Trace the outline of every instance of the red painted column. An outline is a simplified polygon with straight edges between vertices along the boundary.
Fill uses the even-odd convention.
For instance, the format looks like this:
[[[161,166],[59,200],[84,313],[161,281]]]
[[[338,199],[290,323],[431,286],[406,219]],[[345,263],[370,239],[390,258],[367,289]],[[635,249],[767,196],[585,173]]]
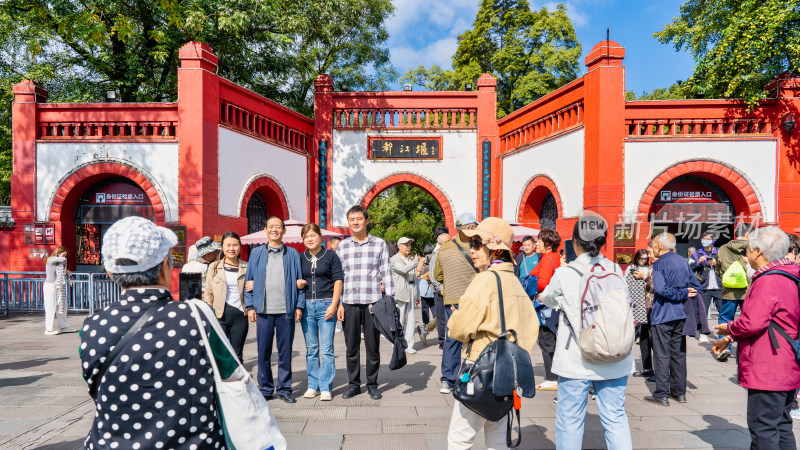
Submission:
[[[477,149],[478,170],[477,177],[477,201],[475,215],[480,222],[482,206],[482,147],[484,139],[488,139],[491,144],[491,154],[490,158],[491,164],[490,202],[489,215],[497,217],[501,217],[502,179],[502,159],[498,157],[500,150],[499,129],[497,119],[497,110],[496,106],[497,100],[496,87],[497,81],[491,74],[483,74],[477,81]],[[465,211],[454,211],[456,216]]]
[[[218,59],[207,44],[199,42],[191,42],[184,45],[179,51],[180,65],[178,72],[178,119],[177,136],[179,140],[179,200],[180,222],[187,227],[187,244],[190,245],[204,235],[223,234],[218,211],[218,190],[219,184],[218,161],[218,128],[220,116],[219,79],[215,72],[218,63]]]
[[[327,74],[321,74],[315,80],[314,119],[314,147],[311,152],[314,157],[309,160],[312,167],[308,177],[311,177],[309,195],[310,200],[309,209],[311,220],[329,229],[332,225],[331,179],[333,111],[333,79]],[[323,140],[327,142],[327,151],[325,157],[326,176],[325,193],[318,192],[319,188],[320,165],[322,161],[319,152],[320,144]],[[324,201],[326,216],[325,224],[321,224],[320,198]]]
[[[16,223],[10,233],[10,244],[7,248],[8,253],[0,264],[1,269],[14,271],[43,270],[43,261],[29,258],[29,246],[24,245],[24,224],[35,222],[36,194],[36,139],[39,126],[37,104],[46,102],[48,92],[31,80],[25,80],[13,86],[14,101],[12,105],[12,144],[13,166],[11,178],[11,198],[12,216]],[[55,244],[61,245],[60,241]]]
[[[622,63],[626,50],[614,41],[603,41],[594,47],[585,60],[588,72],[584,76],[585,96],[584,105],[585,147],[584,170],[584,209],[590,209],[604,216],[608,222],[610,227],[608,243],[605,252],[607,257],[613,257],[613,225],[619,221],[624,206],[624,122],[625,112],[624,67]]]
[[[778,170],[777,203],[777,222],[785,232],[799,234],[793,230],[800,228],[800,122],[800,89],[800,77],[793,77],[786,75],[781,75],[767,86],[767,91],[777,90],[778,100],[776,107],[777,118],[773,126],[773,132],[778,138]],[[784,128],[784,121],[790,120],[789,115],[793,116],[796,123],[791,131]],[[772,193],[763,193],[767,195]]]

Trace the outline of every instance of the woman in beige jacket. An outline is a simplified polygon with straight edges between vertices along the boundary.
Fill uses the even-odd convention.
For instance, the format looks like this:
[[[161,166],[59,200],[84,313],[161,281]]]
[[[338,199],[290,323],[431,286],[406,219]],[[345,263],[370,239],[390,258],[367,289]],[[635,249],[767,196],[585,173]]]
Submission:
[[[208,268],[203,293],[203,300],[212,306],[226,335],[235,351],[240,362],[249,327],[249,323],[245,314],[244,299],[244,281],[247,263],[240,259],[241,242],[239,236],[233,232],[228,232],[222,236],[221,258],[211,263]]]
[[[449,336],[465,344],[462,351],[463,364],[472,364],[488,344],[496,340],[501,333],[500,314],[496,278],[491,272],[498,274],[501,281],[506,329],[516,331],[517,345],[531,352],[536,344],[538,335],[539,323],[533,304],[514,273],[514,259],[510,249],[513,238],[513,230],[504,220],[490,216],[481,222],[474,230],[460,230],[461,241],[469,243],[474,266],[483,271],[475,276],[460,299],[458,311],[454,311],[448,322]],[[455,402],[448,437],[449,450],[471,448],[475,437],[480,430],[484,431],[486,449],[506,448],[506,418],[491,423],[459,402]]]

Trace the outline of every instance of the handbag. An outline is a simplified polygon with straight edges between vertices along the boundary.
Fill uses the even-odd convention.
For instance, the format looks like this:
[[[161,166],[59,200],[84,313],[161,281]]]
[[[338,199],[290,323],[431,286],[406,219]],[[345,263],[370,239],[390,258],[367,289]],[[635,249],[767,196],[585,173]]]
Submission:
[[[506,330],[505,323],[502,289],[499,274],[492,272],[496,278],[500,311],[501,333],[496,341],[490,343],[481,353],[474,363],[464,362],[459,371],[453,391],[453,397],[469,409],[487,420],[495,422],[508,415],[506,443],[510,447],[515,448],[521,443],[520,416],[520,402],[517,397],[531,398],[535,396],[535,383],[532,364],[528,352],[516,344],[517,338],[515,330]],[[513,425],[515,415],[517,423],[517,439],[515,443],[511,438]],[[514,339],[513,343],[508,340],[509,333]],[[472,344],[470,340],[467,349],[468,354]],[[509,414],[513,407],[516,414]]]
[[[282,450],[287,448],[287,444],[266,401],[250,375],[242,366],[210,307],[202,301],[194,299],[186,301],[191,308],[212,366],[220,421],[228,448],[242,450],[266,450],[271,449]],[[202,322],[201,314],[205,315],[205,319],[224,343],[227,350],[239,365],[229,378],[222,380],[212,351],[209,339]]]

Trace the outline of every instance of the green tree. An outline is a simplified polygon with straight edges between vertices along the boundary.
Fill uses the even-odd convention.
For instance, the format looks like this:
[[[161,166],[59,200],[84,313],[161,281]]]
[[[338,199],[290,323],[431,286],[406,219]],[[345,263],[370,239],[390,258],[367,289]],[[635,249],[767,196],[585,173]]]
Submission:
[[[467,82],[475,83],[480,74],[490,73],[498,79],[498,117],[502,117],[561,86],[575,79],[580,71],[579,60],[581,49],[572,24],[566,13],[566,7],[560,3],[553,12],[545,8],[532,12],[528,0],[483,0],[471,29],[459,36],[459,46],[452,58],[453,71],[445,71],[435,65],[428,69],[421,66],[406,72],[400,82],[411,82],[432,90],[461,90]]]
[[[117,90],[122,102],[175,100],[177,96],[178,49],[186,42],[196,40],[207,42],[220,59],[218,74],[307,115],[313,114],[313,80],[319,73],[330,73],[338,83],[365,90],[385,89],[397,75],[390,63],[384,21],[394,11],[390,0],[96,0],[81,1],[61,0],[6,0],[0,2],[0,128],[0,197],[8,197],[7,180],[10,170],[10,87],[23,79],[32,78],[49,90],[51,101],[102,101],[105,90]]]
[[[692,94],[700,94],[707,98],[745,98],[751,108],[768,94],[763,90],[768,81],[783,72],[800,73],[800,3],[796,0],[689,0],[681,6],[681,13],[661,31],[654,34],[662,43],[672,43],[677,50],[689,49],[697,64],[692,77],[686,81],[685,91]]]
[[[390,241],[396,241],[403,236],[416,239],[412,246],[412,252],[422,255],[425,245],[436,242],[433,232],[436,227],[445,225],[444,217],[441,207],[429,193],[418,187],[407,184],[399,184],[383,191],[370,203],[368,210],[370,217],[370,233]]]
[[[659,88],[649,92],[643,91],[641,95],[637,96],[634,91],[626,91],[626,101],[643,100],[668,100],[683,99],[687,98],[686,94],[682,85],[683,81],[679,81],[667,88]]]

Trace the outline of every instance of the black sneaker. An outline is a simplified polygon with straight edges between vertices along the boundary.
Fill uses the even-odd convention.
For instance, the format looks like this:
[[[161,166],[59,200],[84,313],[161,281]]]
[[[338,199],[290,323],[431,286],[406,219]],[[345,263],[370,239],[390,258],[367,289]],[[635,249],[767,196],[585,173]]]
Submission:
[[[343,399],[348,399],[360,394],[361,394],[361,388],[357,386],[351,386],[342,396]]]

